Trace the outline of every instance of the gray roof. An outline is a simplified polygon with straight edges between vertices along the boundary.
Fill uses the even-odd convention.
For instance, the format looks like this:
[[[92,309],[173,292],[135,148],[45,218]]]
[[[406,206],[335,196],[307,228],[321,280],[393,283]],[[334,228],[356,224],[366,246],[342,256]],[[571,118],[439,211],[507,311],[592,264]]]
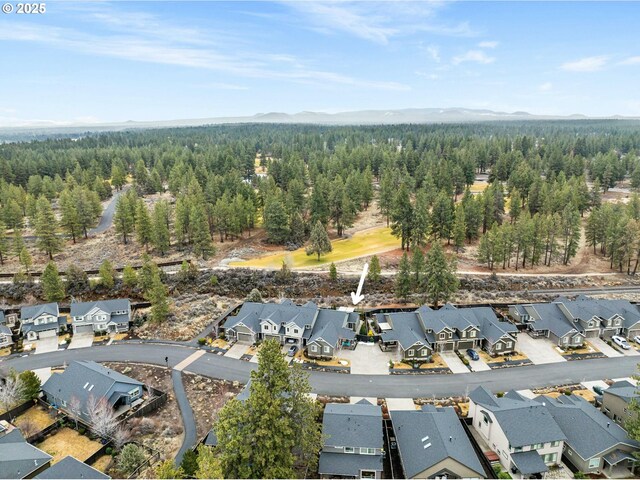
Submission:
[[[480,478],[484,478],[484,470],[453,408],[433,408],[410,411],[394,411],[390,412],[399,452],[406,477],[410,478],[448,458],[451,458],[477,473]]]
[[[353,477],[360,478],[360,470],[383,471],[383,460],[382,455],[366,455],[337,453],[321,452],[319,458],[318,473],[322,475],[327,475]]]
[[[44,304],[22,307],[21,310],[20,316],[21,320],[34,318],[44,313],[57,317],[59,314],[58,303],[48,303]]]
[[[84,479],[107,480],[111,478],[107,475],[92,467],[78,460],[71,456],[67,456],[35,477],[38,479]]]
[[[531,327],[535,330],[547,330],[551,332],[555,335],[560,338],[574,330],[580,332],[584,332],[579,323],[575,323],[569,320],[562,311],[557,303],[542,303],[530,305],[519,306],[529,314],[534,321]]]
[[[217,436],[214,429],[212,428],[208,433],[203,442],[205,446],[215,447],[218,445],[218,441]]]
[[[345,327],[350,316],[353,323],[357,323],[358,314],[354,312],[348,312],[326,309],[320,309],[313,327],[308,343],[321,339],[334,347],[340,339],[351,340],[355,339],[355,332]]]
[[[74,397],[78,399],[83,407],[92,395],[96,399],[105,398],[113,406],[121,396],[126,395],[131,388],[137,386],[143,386],[143,383],[121,374],[92,361],[72,361],[63,373],[55,373],[46,381],[42,387],[43,392],[51,399],[56,398],[69,402]]]
[[[629,445],[636,448],[640,448],[640,443],[628,437],[626,431],[585,400],[575,395],[569,396],[562,395],[556,399],[550,397],[540,396],[534,399],[544,404],[562,430],[566,437],[566,442],[585,460],[598,455],[605,451],[616,447],[622,444]]]
[[[631,304],[628,300],[616,299],[612,300],[591,298],[580,294],[573,302],[562,297],[555,301],[561,301],[574,318],[579,318],[584,320],[588,320],[594,317],[598,317],[604,319],[609,319],[616,315],[619,315],[624,318],[624,326],[629,327],[634,325],[640,321],[640,311],[636,306]]]
[[[0,437],[0,478],[5,479],[20,479],[24,478],[51,460],[51,456],[26,442],[20,431],[17,428]]]
[[[392,329],[383,331],[380,336],[384,342],[395,341],[399,343],[404,351],[417,344],[424,346],[429,346],[426,338],[424,329],[418,317],[415,312],[398,312],[396,313],[388,314],[392,322]],[[377,314],[376,316],[379,323],[386,322],[385,314]]]
[[[110,300],[103,300],[92,302],[75,302],[70,304],[70,314],[72,317],[77,316],[83,316],[93,309],[95,307],[109,314],[116,311],[130,311],[130,303],[129,299],[112,299]]]
[[[541,457],[536,450],[530,450],[524,452],[512,453],[511,458],[517,468],[523,475],[527,475],[549,471],[548,468]]]
[[[3,311],[1,309],[0,311],[0,324],[4,324],[6,320],[5,321],[5,316]]]
[[[372,448],[383,449],[383,441],[382,412],[380,406],[362,402],[357,404],[344,404],[330,403],[326,405],[323,418],[323,433],[326,437],[324,444],[330,446],[342,446]]]
[[[495,397],[481,385],[468,395],[472,401],[489,411],[493,414],[512,447],[521,447],[534,444],[565,440],[566,436],[545,406],[534,400],[517,395],[508,394],[500,398]]]
[[[622,380],[614,383],[608,388],[603,391],[603,398],[605,393],[611,394],[624,400],[629,403],[633,399],[639,397],[638,390],[636,386],[626,380]]]
[[[493,344],[506,335],[515,341],[515,335],[518,331],[516,326],[507,321],[500,321],[495,315],[492,317],[486,317],[482,323],[481,334],[489,343]]]
[[[225,328],[228,329],[232,328],[240,323],[242,323],[256,332],[260,332],[260,322],[263,320],[269,320],[278,325],[282,326],[292,322],[303,330],[303,336],[308,339],[311,334],[311,328],[315,319],[318,308],[313,302],[308,302],[302,306],[298,306],[289,300],[283,300],[280,304],[249,302],[245,302],[236,316],[229,317],[225,323]]]
[[[63,316],[59,316],[56,323],[45,323],[36,325],[32,323],[22,323],[22,333],[25,334],[31,331],[40,332],[54,329],[58,330],[62,327],[67,325],[67,318]]]
[[[0,335],[5,335],[12,336],[12,332],[10,328],[3,324],[0,324]]]

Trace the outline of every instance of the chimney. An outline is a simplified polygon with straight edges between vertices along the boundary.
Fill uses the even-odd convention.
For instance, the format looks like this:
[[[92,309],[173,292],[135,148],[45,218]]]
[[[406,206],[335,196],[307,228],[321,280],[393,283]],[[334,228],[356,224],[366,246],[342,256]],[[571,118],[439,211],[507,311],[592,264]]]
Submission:
[[[607,422],[607,428],[609,428],[610,424],[610,422]]]
[[[450,436],[449,439],[450,442],[452,442],[452,436]]]

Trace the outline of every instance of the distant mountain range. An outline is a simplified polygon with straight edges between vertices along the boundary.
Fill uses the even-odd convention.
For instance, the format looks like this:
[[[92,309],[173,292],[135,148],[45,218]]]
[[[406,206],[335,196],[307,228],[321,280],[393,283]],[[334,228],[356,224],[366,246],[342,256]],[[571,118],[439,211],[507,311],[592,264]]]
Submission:
[[[7,136],[18,133],[36,135],[67,134],[90,131],[114,131],[138,128],[160,128],[221,124],[262,123],[297,124],[348,125],[398,124],[460,123],[465,122],[546,120],[614,119],[640,120],[640,117],[624,117],[619,115],[608,117],[591,117],[579,114],[566,116],[546,115],[536,115],[521,111],[511,112],[502,112],[480,109],[452,108],[412,108],[410,109],[380,110],[368,110],[334,113],[313,112],[305,111],[293,114],[279,112],[259,113],[252,116],[228,117],[219,117],[162,121],[131,121],[116,123],[65,124],[40,122],[11,127],[0,127],[0,135]]]

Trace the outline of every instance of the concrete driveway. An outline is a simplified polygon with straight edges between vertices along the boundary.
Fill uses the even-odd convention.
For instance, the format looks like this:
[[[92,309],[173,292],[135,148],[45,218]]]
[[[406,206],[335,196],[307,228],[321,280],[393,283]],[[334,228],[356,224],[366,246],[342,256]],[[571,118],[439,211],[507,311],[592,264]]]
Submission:
[[[242,343],[236,343],[226,352],[225,356],[230,358],[239,359],[250,349],[251,345],[246,344]]]
[[[469,367],[468,369],[454,351],[448,351],[446,352],[439,352],[440,356],[454,374],[463,373],[469,373]]]
[[[469,367],[473,372],[486,371],[491,370],[491,368],[483,359],[480,355],[478,360],[472,360],[465,350],[464,354],[465,358],[469,361]]]
[[[93,343],[94,337],[93,332],[83,332],[81,333],[77,333],[72,336],[71,341],[67,349],[74,349],[91,347]]]
[[[535,339],[523,332],[518,336],[516,350],[522,351],[535,365],[562,362],[567,361],[558,352],[552,342],[545,338],[537,338]]]
[[[388,411],[411,411],[416,410],[416,406],[412,398],[386,398],[386,402]]]
[[[52,337],[45,337],[40,339],[33,342],[35,345],[35,353],[39,354],[57,351],[58,349],[58,339],[57,335]]]
[[[378,375],[387,375],[389,372],[389,361],[393,355],[391,352],[383,352],[376,343],[359,342],[354,350],[345,349],[340,351],[339,356],[351,362],[351,374]]]
[[[608,357],[612,358],[619,357],[623,356],[623,354],[607,344],[605,341],[600,338],[589,338],[588,341],[590,343],[601,352]]]

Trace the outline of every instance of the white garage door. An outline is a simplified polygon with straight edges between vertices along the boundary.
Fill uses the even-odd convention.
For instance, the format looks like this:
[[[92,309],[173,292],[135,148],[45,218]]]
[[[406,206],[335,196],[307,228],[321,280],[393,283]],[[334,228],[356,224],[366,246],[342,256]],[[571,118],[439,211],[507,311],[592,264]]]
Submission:
[[[55,337],[57,333],[55,330],[47,330],[39,333],[39,338],[42,338]]]
[[[75,333],[92,333],[93,331],[93,326],[91,325],[82,325],[80,326],[75,326]]]
[[[253,339],[251,334],[241,333],[237,333],[237,338],[239,343],[244,343],[249,344],[253,343]]]

